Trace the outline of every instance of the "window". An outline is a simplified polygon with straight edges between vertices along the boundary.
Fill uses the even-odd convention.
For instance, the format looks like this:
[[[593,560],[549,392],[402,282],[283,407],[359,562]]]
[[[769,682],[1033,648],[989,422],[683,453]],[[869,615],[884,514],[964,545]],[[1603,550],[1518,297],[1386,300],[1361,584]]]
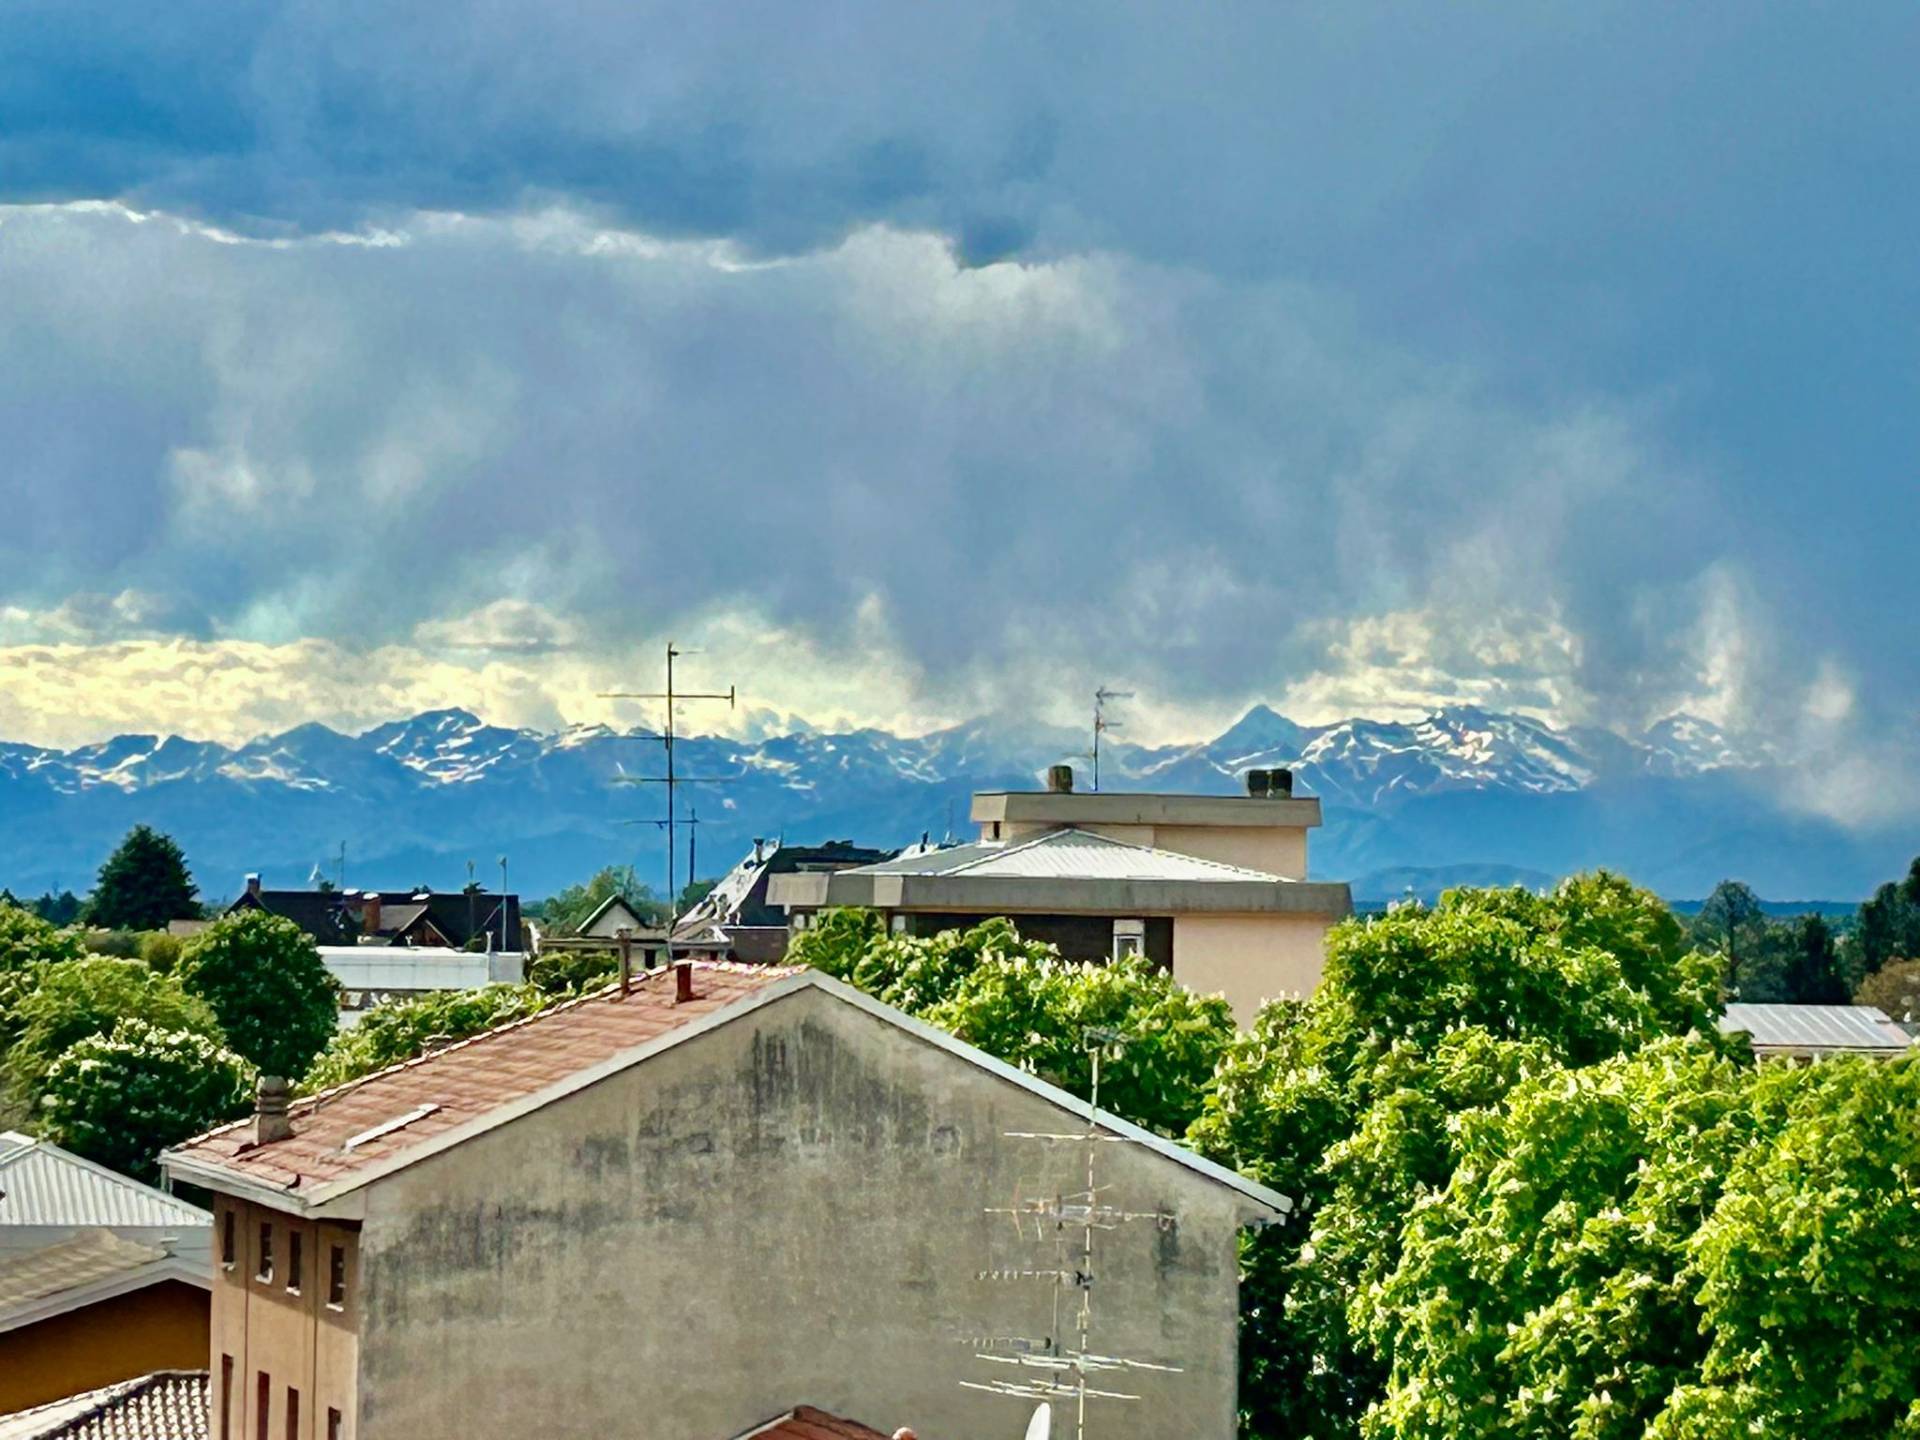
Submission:
[[[234,1360],[232,1356],[223,1354],[221,1358],[220,1387],[218,1401],[220,1408],[218,1431],[218,1440],[231,1440],[231,1417],[234,1400],[233,1390]]]
[[[300,1406],[300,1393],[296,1388],[289,1386],[286,1391],[285,1440],[300,1440],[299,1422]]]
[[[273,1224],[263,1222],[260,1226],[259,1255],[256,1279],[264,1283],[271,1283],[274,1274],[273,1255]]]
[[[342,1440],[343,1432],[343,1420],[341,1412],[335,1408],[329,1407],[327,1412],[326,1435],[326,1440]]]
[[[303,1282],[303,1234],[297,1230],[289,1230],[286,1288],[289,1293],[299,1295]]]
[[[224,1212],[222,1231],[222,1262],[224,1267],[230,1269],[235,1265],[237,1256],[237,1237],[236,1214],[231,1208]]]
[[[347,1268],[345,1247],[338,1244],[330,1245],[328,1292],[327,1303],[333,1308],[343,1308],[346,1302]]]
[[[1112,954],[1115,959],[1121,959],[1140,956],[1145,952],[1145,921],[1137,919],[1116,919],[1113,923],[1113,943]]]
[[[269,1374],[263,1370],[257,1373],[256,1393],[256,1440],[269,1440],[269,1423],[271,1392],[271,1382]]]
[[[907,915],[903,913],[895,913],[890,917],[889,928],[894,935],[904,935],[908,932],[909,920]]]

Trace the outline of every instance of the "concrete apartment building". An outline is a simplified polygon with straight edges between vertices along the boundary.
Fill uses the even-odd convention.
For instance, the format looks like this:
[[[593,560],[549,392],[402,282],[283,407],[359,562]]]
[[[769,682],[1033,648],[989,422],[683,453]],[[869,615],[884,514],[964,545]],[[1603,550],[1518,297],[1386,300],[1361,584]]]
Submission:
[[[310,1099],[203,1136],[163,1157],[172,1177],[216,1192],[210,1430],[222,1440],[382,1440],[645,1436],[650,1440],[706,1440],[748,1434],[808,1407],[937,1440],[1017,1433],[1030,1406],[960,1385],[1004,1372],[973,1357],[977,1336],[1047,1336],[1054,1312],[1051,1285],[995,1280],[988,1272],[1058,1266],[1060,1256],[988,1209],[1083,1182],[1085,1146],[1020,1140],[1007,1133],[1083,1131],[1085,1104],[812,970],[686,961]],[[1100,1412],[1103,1436],[1230,1438],[1237,1402],[1237,1239],[1243,1227],[1280,1220],[1288,1201],[1167,1141],[1102,1114],[1101,1182],[1131,1207],[1173,1216],[1101,1232],[1094,1342],[1102,1351],[1184,1367],[1128,1384],[1144,1398]]]
[[[1353,909],[1348,885],[1307,880],[1308,831],[1322,824],[1319,799],[1293,796],[1286,771],[1250,771],[1245,797],[1073,792],[1071,769],[1058,766],[1046,791],[976,793],[971,811],[980,833],[972,844],[918,852],[834,873],[775,876],[768,893],[801,929],[824,907],[859,906],[880,910],[898,933],[931,934],[1003,915],[1013,919],[1024,936],[1053,943],[1069,958],[1093,960],[1142,953],[1195,991],[1226,994],[1243,1024],[1270,998],[1308,994],[1320,981],[1326,931]]]

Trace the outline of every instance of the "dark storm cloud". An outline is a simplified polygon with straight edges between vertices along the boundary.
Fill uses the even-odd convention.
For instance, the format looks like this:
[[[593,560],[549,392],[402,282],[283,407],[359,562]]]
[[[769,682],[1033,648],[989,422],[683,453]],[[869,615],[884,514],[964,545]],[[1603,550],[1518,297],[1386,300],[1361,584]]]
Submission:
[[[12,452],[0,601],[43,606],[125,585],[184,598],[236,633],[383,637],[512,595],[616,629],[698,602],[738,601],[833,632],[877,594],[900,643],[935,673],[988,673],[1040,652],[1120,664],[1197,699],[1277,686],[1325,661],[1329,636],[1364,616],[1529,614],[1572,635],[1559,702],[1616,721],[1705,690],[1756,723],[1780,723],[1819,676],[1842,676],[1863,715],[1911,715],[1920,691],[1906,631],[1915,596],[1916,336],[1914,12],[1621,6],[1468,12],[1404,6],[552,6],[501,0],[460,10],[364,5],[11,6],[0,19],[0,196],[27,201],[114,196],[261,239],[394,229],[408,245],[241,247],[110,217],[16,220],[1,284],[12,304],[0,423]],[[693,257],[598,256],[514,222],[554,209],[628,235],[722,241],[769,270],[722,270]],[[421,210],[506,218],[435,230]],[[407,566],[425,543],[470,563]]]

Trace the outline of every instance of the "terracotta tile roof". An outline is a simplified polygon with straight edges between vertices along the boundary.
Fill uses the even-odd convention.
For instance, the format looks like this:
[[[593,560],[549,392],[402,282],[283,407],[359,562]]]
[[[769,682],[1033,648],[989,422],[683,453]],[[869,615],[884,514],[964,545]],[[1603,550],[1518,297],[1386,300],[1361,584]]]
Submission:
[[[251,1118],[212,1131],[169,1152],[167,1157],[218,1169],[236,1178],[299,1196],[369,1169],[724,1008],[796,972],[793,968],[693,961],[694,999],[675,1004],[675,976],[664,968],[637,978],[629,995],[617,998],[615,985],[315,1096],[296,1099],[291,1108],[291,1137],[255,1146]]]
[[[850,1420],[842,1419],[809,1406],[800,1406],[788,1414],[762,1424],[746,1432],[734,1440],[891,1440],[888,1434]]]
[[[208,1440],[208,1372],[162,1371],[0,1418],[0,1440]]]

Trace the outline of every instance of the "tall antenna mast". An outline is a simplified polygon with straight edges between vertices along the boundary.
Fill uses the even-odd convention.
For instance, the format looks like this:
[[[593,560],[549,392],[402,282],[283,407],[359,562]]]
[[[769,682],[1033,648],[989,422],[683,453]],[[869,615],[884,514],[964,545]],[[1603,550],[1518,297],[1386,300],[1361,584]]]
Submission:
[[[1104,731],[1123,728],[1120,722],[1106,718],[1105,708],[1108,701],[1134,698],[1133,692],[1119,692],[1108,689],[1103,685],[1094,691],[1094,710],[1091,757],[1092,765],[1092,791],[1099,791],[1101,738]]]
[[[725,692],[681,692],[675,690],[674,661],[684,653],[670,640],[665,648],[665,690],[661,692],[603,692],[601,698],[664,701],[665,717],[661,738],[665,754],[665,775],[655,777],[619,777],[617,783],[634,784],[663,784],[666,788],[666,814],[663,821],[653,822],[664,826],[667,836],[667,859],[668,953],[671,958],[671,933],[679,917],[677,877],[676,804],[677,787],[682,784],[730,783],[735,777],[711,777],[681,776],[677,773],[675,757],[676,729],[676,704],[685,701],[725,701],[731,710],[737,706],[736,688],[732,686]]]
[[[1085,1145],[1084,1189],[1027,1198],[1017,1191],[1009,1207],[989,1207],[986,1213],[1010,1216],[1020,1235],[1044,1240],[1050,1227],[1059,1253],[1056,1269],[985,1270],[981,1280],[1047,1282],[1054,1291],[1052,1331],[1043,1339],[988,1340],[980,1345],[976,1358],[1040,1373],[1016,1379],[960,1382],[964,1387],[1028,1400],[1072,1402],[1074,1413],[1074,1440],[1087,1440],[1087,1402],[1091,1399],[1138,1400],[1138,1395],[1092,1387],[1090,1377],[1113,1372],[1178,1373],[1181,1367],[1096,1353],[1092,1350],[1095,1232],[1149,1219],[1167,1230],[1177,1217],[1161,1211],[1130,1211],[1104,1200],[1096,1171],[1100,1145],[1135,1143],[1125,1136],[1102,1132],[1098,1124],[1101,1060],[1105,1049],[1124,1043],[1117,1032],[1091,1027],[1083,1033],[1091,1064],[1091,1094],[1085,1131],[1075,1133],[1005,1132],[1008,1138],[1058,1145]],[[1077,1290],[1076,1345],[1071,1350],[1062,1344],[1061,1299],[1067,1289]]]

